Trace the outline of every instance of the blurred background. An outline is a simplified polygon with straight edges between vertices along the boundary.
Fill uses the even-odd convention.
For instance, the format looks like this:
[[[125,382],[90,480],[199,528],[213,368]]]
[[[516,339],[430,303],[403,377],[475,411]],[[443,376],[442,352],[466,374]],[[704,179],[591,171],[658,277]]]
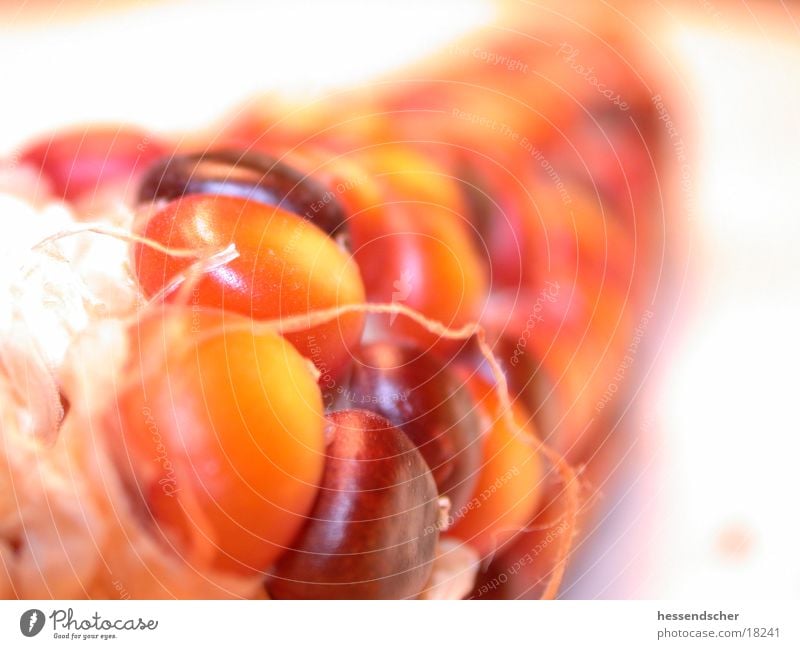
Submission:
[[[636,398],[624,421],[634,433],[605,485],[602,513],[589,525],[562,596],[586,598],[762,598],[800,596],[800,524],[797,507],[800,436],[795,398],[800,362],[800,301],[798,297],[800,228],[800,7],[784,2],[698,2],[577,3],[565,11],[558,3],[470,1],[446,2],[179,2],[175,1],[59,3],[36,1],[0,4],[0,74],[4,82],[3,123],[0,127],[0,153],[10,157],[27,138],[68,123],[132,121],[158,131],[193,131],[225,119],[249,98],[268,91],[301,103],[342,88],[368,83],[436,55],[470,33],[513,30],[518,15],[572,25],[577,33],[601,19],[636,34],[641,49],[634,64],[646,70],[651,90],[666,101],[675,131],[662,133],[659,193],[668,258],[657,317],[631,389]]]

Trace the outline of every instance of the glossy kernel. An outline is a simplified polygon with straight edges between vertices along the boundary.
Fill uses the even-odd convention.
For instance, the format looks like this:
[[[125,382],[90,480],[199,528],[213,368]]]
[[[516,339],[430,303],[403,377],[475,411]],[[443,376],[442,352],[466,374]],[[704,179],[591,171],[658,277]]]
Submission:
[[[346,410],[329,414],[327,460],[319,496],[307,523],[289,551],[277,563],[268,587],[272,597],[286,599],[393,599],[414,598],[424,589],[431,572],[438,536],[439,507],[435,483],[423,458],[405,434],[382,417],[362,410]]]
[[[106,419],[112,457],[132,499],[152,519],[159,538],[197,568],[211,568],[241,575],[267,570],[299,530],[312,506],[324,468],[324,423],[320,391],[304,359],[281,337],[272,333],[253,335],[245,318],[213,311],[172,308],[147,317],[131,330],[131,347],[126,373]]]
[[[479,423],[474,411],[474,404],[471,396],[458,375],[434,356],[417,347],[389,342],[378,342],[362,346],[357,350],[351,372],[350,387],[344,399],[348,404],[377,412],[402,429],[417,446],[431,469],[441,495],[450,498],[452,508],[457,509],[466,502],[474,488],[480,468],[481,447],[479,437]]]
[[[329,234],[344,234],[345,215],[337,198],[320,183],[281,160],[261,152],[235,150],[231,149],[190,154],[182,154],[164,158],[150,167],[141,182],[138,197],[140,202],[159,200],[170,200],[192,194],[212,194],[245,198],[283,209],[305,218]]]
[[[220,250],[231,244],[235,245],[238,257],[205,273],[197,282],[188,299],[194,304],[218,308],[260,319],[285,317],[364,301],[364,289],[356,263],[331,239],[307,221],[291,213],[253,201],[225,196],[195,195],[177,199],[152,215],[141,227],[142,235],[170,247],[203,251]],[[350,362],[349,351],[359,340],[363,323],[362,313],[349,313],[306,330],[285,334],[302,354],[314,362],[322,374],[321,381],[332,382]],[[146,295],[154,295],[187,270],[196,259],[169,256],[140,243],[134,247],[133,256],[137,278]],[[180,297],[180,290],[175,290],[165,297],[171,301]]]

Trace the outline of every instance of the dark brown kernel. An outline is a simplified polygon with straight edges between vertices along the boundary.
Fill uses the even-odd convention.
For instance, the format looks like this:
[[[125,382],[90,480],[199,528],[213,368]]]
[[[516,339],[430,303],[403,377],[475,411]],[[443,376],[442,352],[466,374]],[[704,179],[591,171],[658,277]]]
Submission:
[[[140,186],[138,200],[142,202],[173,199],[192,194],[211,194],[240,197],[278,207],[304,217],[329,234],[345,235],[345,213],[333,194],[320,183],[281,160],[260,152],[227,150],[190,154],[183,154],[161,159],[148,169]]]
[[[430,576],[438,538],[439,503],[435,483],[422,456],[405,434],[382,417],[363,410],[345,410],[329,414],[327,460],[318,498],[308,521],[290,550],[285,553],[275,566],[268,587],[271,597],[283,599],[404,599],[416,597],[424,588]]]

